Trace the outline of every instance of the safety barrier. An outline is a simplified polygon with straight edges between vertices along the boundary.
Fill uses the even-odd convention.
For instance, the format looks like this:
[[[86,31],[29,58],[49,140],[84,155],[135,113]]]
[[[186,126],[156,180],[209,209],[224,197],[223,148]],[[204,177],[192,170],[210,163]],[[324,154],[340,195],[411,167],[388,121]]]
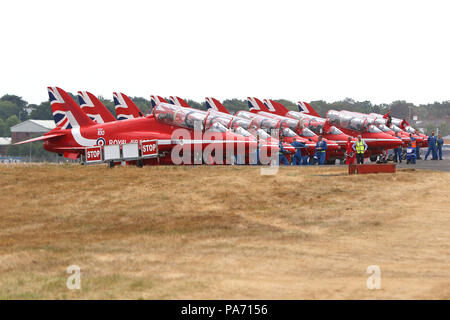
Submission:
[[[85,153],[83,161],[86,164],[96,164],[106,162],[134,161],[158,157],[158,140],[145,140],[138,143],[130,143],[118,145],[94,146],[85,148]]]
[[[350,164],[348,168],[348,173],[351,174],[361,174],[380,173],[396,173],[396,164]]]

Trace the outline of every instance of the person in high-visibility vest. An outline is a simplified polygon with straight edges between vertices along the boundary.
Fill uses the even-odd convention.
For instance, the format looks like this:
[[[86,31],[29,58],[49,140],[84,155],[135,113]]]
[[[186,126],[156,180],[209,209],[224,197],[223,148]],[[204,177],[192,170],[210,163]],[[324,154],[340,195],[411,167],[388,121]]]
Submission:
[[[411,147],[415,149],[417,148],[417,144],[416,139],[412,136],[414,135],[410,134]]]
[[[315,148],[318,162],[318,165],[324,165],[325,161],[327,146],[326,140],[325,142],[320,134],[319,136],[318,139],[318,141]]]
[[[417,143],[417,141],[415,137],[410,133],[409,138],[410,136],[410,144],[413,149],[414,149],[416,157],[416,159],[417,161],[420,157],[420,149]]]
[[[353,149],[356,153],[357,164],[363,164],[364,162],[364,153],[367,149],[367,145],[365,141],[363,140],[362,139],[361,135],[358,135],[357,140],[353,145]]]

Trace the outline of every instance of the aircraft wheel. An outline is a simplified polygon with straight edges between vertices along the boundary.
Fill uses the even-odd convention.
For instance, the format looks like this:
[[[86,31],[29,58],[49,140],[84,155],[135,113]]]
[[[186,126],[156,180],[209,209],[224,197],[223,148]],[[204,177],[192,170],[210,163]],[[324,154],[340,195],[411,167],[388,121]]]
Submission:
[[[109,169],[110,168],[113,168],[115,165],[116,164],[112,161],[111,160],[108,164]]]
[[[378,155],[371,155],[370,158],[371,163],[372,162],[376,162],[378,157],[376,156]]]

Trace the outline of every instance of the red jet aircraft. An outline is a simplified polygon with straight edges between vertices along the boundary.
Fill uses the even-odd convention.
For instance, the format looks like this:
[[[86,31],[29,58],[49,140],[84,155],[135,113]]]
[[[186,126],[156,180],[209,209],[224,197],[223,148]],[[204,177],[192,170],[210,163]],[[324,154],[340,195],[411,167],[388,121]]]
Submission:
[[[119,144],[123,144],[156,139],[158,143],[159,163],[166,164],[174,164],[170,153],[174,147],[182,148],[181,153],[188,151],[192,154],[198,150],[202,151],[208,148],[212,150],[221,151],[225,157],[227,148],[236,151],[238,147],[247,154],[251,147],[256,148],[256,141],[231,132],[219,124],[213,126],[203,134],[194,130],[194,122],[197,117],[192,113],[192,109],[182,108],[167,104],[161,103],[154,109],[152,114],[134,119],[104,123],[96,123],[87,116],[69,95],[62,89],[55,87],[48,87],[49,97],[55,122],[58,126],[43,136],[20,142],[18,144],[36,141],[44,141],[44,148],[49,151],[61,154],[68,158],[75,159],[84,154],[86,147]],[[154,159],[146,159],[144,163],[154,164],[158,161]],[[188,130],[175,132],[179,128],[184,128]]]
[[[315,119],[311,119],[304,117],[300,119],[284,116],[290,111],[280,103],[272,100],[265,99],[263,104],[258,98],[248,98],[248,103],[251,107],[251,111],[259,114],[265,116],[281,120],[282,122],[282,126],[286,126],[295,132],[303,136],[308,133],[311,138],[309,138],[315,142],[319,141],[317,135],[322,135],[324,139],[330,147],[327,153],[327,160],[332,161],[339,159],[343,159],[345,147],[349,136],[345,134],[334,126],[330,126],[326,121],[319,121]]]
[[[393,129],[397,133],[398,129],[399,128],[409,134],[412,134],[416,139],[419,146],[423,147],[427,147],[427,139],[428,137],[412,127],[409,124],[406,120],[393,117],[391,117],[391,129]],[[375,118],[378,120],[384,121],[385,125],[387,122],[390,112],[384,115],[383,115],[375,113],[371,113],[368,115]]]
[[[202,122],[205,128],[208,128],[215,123],[220,123],[220,124],[236,133],[257,141],[258,141],[259,151],[260,155],[267,155],[267,157],[263,156],[259,157],[262,163],[267,164],[271,160],[272,152],[274,149],[278,150],[278,140],[272,137],[262,130],[255,130],[255,128],[250,121],[230,115],[228,112],[224,113],[211,109],[207,112],[193,108],[183,99],[172,95],[169,100],[176,106],[187,108],[194,110],[198,114],[203,116]],[[164,99],[158,96],[151,96],[152,104],[156,104],[159,101],[163,101]],[[289,152],[295,153],[295,149],[289,144],[284,143],[283,147]],[[245,163],[251,163],[249,157],[246,157]],[[221,105],[220,102],[214,99],[216,104]],[[222,110],[226,110],[222,105]]]
[[[229,127],[234,128],[240,126],[250,131],[251,133],[254,132],[255,136],[261,137],[264,139],[276,139],[269,135],[266,131],[274,130],[280,129],[279,122],[272,120],[268,122],[262,121],[261,123],[261,117],[254,119],[254,116],[245,116],[241,117],[237,114],[233,116],[229,112],[217,99],[211,98],[206,98],[206,105],[212,114],[219,114],[230,121]],[[295,153],[295,148],[291,146],[294,138],[306,145],[306,150],[302,150],[302,155],[313,155],[315,151],[315,144],[308,140],[295,134],[290,128],[282,128],[282,133],[284,136],[283,148],[289,153]]]

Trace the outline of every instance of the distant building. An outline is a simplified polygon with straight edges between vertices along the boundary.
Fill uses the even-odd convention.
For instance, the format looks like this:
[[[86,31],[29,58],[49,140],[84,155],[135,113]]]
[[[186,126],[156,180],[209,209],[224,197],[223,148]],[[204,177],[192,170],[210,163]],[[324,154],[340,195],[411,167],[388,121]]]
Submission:
[[[43,134],[48,132],[56,127],[56,126],[53,120],[37,120],[29,119],[10,128],[11,132],[11,139],[10,143],[14,143],[22,141],[39,136],[43,135]]]
[[[0,137],[0,155],[5,154],[6,154],[6,150],[11,143],[11,138],[9,137]]]

